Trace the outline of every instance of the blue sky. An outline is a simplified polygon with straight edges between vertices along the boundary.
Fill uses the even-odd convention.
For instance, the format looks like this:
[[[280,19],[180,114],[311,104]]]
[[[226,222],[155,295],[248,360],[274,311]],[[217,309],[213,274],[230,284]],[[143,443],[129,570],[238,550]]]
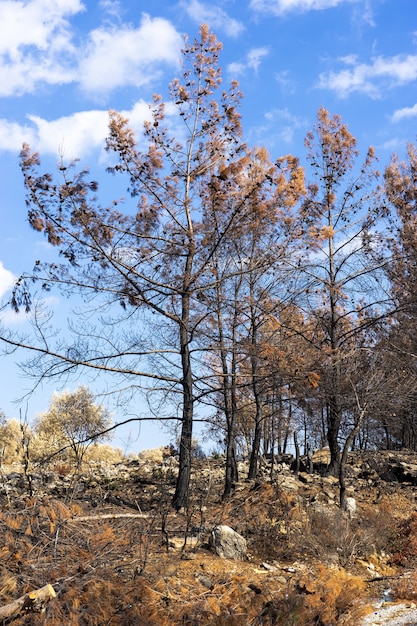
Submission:
[[[0,296],[6,298],[13,279],[50,253],[44,240],[30,229],[26,219],[24,191],[17,158],[23,141],[40,152],[45,171],[53,169],[61,153],[65,159],[77,158],[90,167],[106,192],[113,197],[110,177],[98,173],[107,165],[103,148],[109,109],[124,111],[139,134],[153,93],[165,95],[168,82],[178,75],[183,36],[196,37],[201,22],[208,23],[224,46],[220,59],[225,83],[237,78],[244,96],[242,111],[245,136],[250,145],[266,145],[273,159],[291,153],[304,159],[303,139],[314,123],[320,105],[341,116],[358,141],[359,152],[364,156],[369,145],[373,145],[383,170],[393,151],[402,155],[407,142],[417,140],[417,0],[285,0],[165,1],[0,0],[0,210],[2,227],[0,233]],[[13,357],[0,357],[1,394],[0,405],[8,417],[18,417],[19,406],[30,417],[45,409],[56,386],[45,386],[37,391],[26,406],[13,403],[30,384],[20,376]],[[154,427],[143,426],[139,437],[129,447],[135,451],[170,441]],[[69,305],[55,294],[49,302],[64,319]],[[25,321],[7,312],[2,322],[17,330]],[[130,432],[125,429],[114,441],[124,448]]]

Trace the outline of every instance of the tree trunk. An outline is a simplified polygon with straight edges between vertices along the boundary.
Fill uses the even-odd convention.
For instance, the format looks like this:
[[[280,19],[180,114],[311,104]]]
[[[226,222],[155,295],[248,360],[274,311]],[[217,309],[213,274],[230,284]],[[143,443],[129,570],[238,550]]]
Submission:
[[[226,467],[225,480],[225,486],[223,495],[223,499],[227,498],[231,494],[233,482],[238,481],[238,473],[236,457],[236,440],[235,436],[236,426],[236,371],[235,356],[233,356],[232,371],[232,379],[230,385],[228,383],[228,378],[225,377],[226,383],[226,387],[224,388],[226,413],[227,429]]]
[[[339,471],[340,463],[340,451],[338,439],[340,424],[340,410],[339,410],[337,398],[335,396],[331,397],[328,409],[327,432],[327,437],[330,453],[330,463],[328,468],[328,472],[333,475],[337,476]]]
[[[173,506],[177,511],[187,506],[188,500],[191,471],[193,416],[194,407],[193,386],[193,382],[189,341],[190,297],[188,289],[188,278],[184,283],[184,293],[182,299],[182,315],[180,327],[180,339],[181,361],[183,377],[182,381],[183,395],[183,402],[182,423],[179,453],[179,469],[174,497],[172,502]],[[187,267],[186,276],[189,276],[192,259],[192,252],[190,252],[187,261]]]
[[[235,446],[234,435],[229,432],[228,437],[226,451],[226,461],[225,484],[222,499],[226,500],[231,493],[233,489],[233,483],[238,480],[238,473],[237,468]]]
[[[57,597],[52,585],[48,584],[41,588],[25,594],[16,600],[0,608],[0,620],[13,620],[24,614],[31,612],[39,612],[44,610],[46,604],[52,599]]]
[[[179,452],[179,468],[175,494],[173,500],[173,506],[177,511],[187,506],[191,473],[192,430],[193,428],[193,397],[192,380],[190,367],[186,368],[183,383],[183,406],[182,423]],[[190,358],[188,346],[182,359],[184,364]]]
[[[251,451],[248,478],[252,479],[256,478],[257,473],[263,422],[263,401],[259,378],[261,373],[260,370],[260,363],[258,343],[258,322],[256,314],[257,312],[255,303],[256,299],[254,279],[251,275],[250,280],[251,316],[251,355],[250,359],[251,363],[251,383],[255,406],[255,421],[254,436]]]
[[[236,445],[235,441],[236,419],[236,407],[237,403],[236,396],[236,333],[237,315],[236,296],[235,300],[234,316],[232,326],[232,360],[229,373],[229,368],[227,356],[227,350],[224,338],[224,329],[223,312],[220,304],[222,301],[222,295],[220,289],[220,281],[217,274],[217,301],[218,305],[217,312],[217,322],[219,333],[220,356],[222,368],[222,389],[225,418],[226,420],[226,456],[225,479],[224,489],[222,497],[223,500],[227,499],[231,493],[233,488],[233,482],[238,481],[238,474],[236,458]]]
[[[309,442],[308,444],[307,442],[306,449],[306,453],[308,464],[308,473],[311,474],[313,473],[313,468],[312,449]]]
[[[361,426],[365,412],[365,409],[361,409],[359,414],[355,422],[354,426],[346,439],[340,459],[339,468],[339,484],[340,488],[339,495],[339,500],[341,511],[345,508],[346,493],[345,472],[346,463],[349,449]]]
[[[295,460],[295,473],[299,474],[300,468],[300,451],[297,434],[295,430],[293,436],[294,440],[294,444],[296,457]]]
[[[255,422],[254,436],[251,449],[250,462],[249,470],[248,475],[248,479],[252,479],[256,478],[258,466],[259,453],[260,447],[261,437],[262,419],[262,415],[259,414],[260,408],[259,408],[256,415]]]

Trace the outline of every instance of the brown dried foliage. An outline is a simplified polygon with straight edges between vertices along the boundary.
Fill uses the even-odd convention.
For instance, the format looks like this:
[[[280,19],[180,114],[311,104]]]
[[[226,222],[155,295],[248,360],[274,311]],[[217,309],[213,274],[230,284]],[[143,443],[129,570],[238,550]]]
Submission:
[[[126,497],[127,489],[133,502],[137,496],[142,511],[149,517],[116,517],[119,512],[135,514],[132,509],[110,506],[104,493],[106,482],[81,493],[78,500],[75,492],[63,499],[51,496],[2,498],[0,512],[0,601],[3,605],[48,582],[54,586],[57,597],[48,604],[45,614],[28,614],[14,621],[16,625],[139,625],[247,626],[251,624],[269,625],[328,626],[334,623],[357,626],[364,609],[365,587],[363,580],[350,574],[348,570],[355,567],[356,552],[366,552],[366,538],[369,551],[383,548],[383,518],[390,527],[396,524],[386,501],[381,502],[381,516],[368,517],[381,541],[377,546],[370,538],[369,525],[347,520],[336,512],[327,517],[313,514],[298,495],[285,492],[279,485],[266,483],[250,484],[237,491],[225,503],[220,500],[220,484],[198,472],[193,488],[189,509],[175,514],[170,506],[170,485],[162,476],[150,486],[148,473],[144,483],[140,471],[119,492]],[[196,546],[188,539],[193,526],[211,527],[220,523],[230,525],[247,538],[250,558],[247,562],[225,561],[214,556],[205,549],[201,539]],[[283,580],[284,564],[291,565],[296,561],[309,565]],[[174,537],[187,539],[180,551],[171,551],[165,540]],[[340,566],[318,566],[319,562],[330,562],[335,554],[345,556],[343,563],[347,569]],[[283,566],[283,570],[269,572],[259,567],[262,561]],[[410,585],[405,580],[396,592],[400,598],[409,593]],[[201,461],[200,471],[206,469],[207,461]],[[356,549],[349,553],[351,544]]]
[[[415,511],[410,517],[400,522],[396,530],[396,535],[393,541],[393,549],[392,562],[397,565],[409,566],[417,563],[417,514]]]

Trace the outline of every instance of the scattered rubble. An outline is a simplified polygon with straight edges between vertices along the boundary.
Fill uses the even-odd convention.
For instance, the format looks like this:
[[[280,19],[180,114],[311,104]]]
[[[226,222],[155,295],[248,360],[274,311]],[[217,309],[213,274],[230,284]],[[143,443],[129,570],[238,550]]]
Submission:
[[[369,605],[374,613],[374,620],[393,619],[393,611],[381,612],[384,607],[372,605],[372,599],[399,576],[382,544],[386,523],[378,511],[394,511],[397,519],[405,519],[415,511],[417,495],[417,456],[401,451],[350,453],[346,470],[346,511],[340,511],[338,479],[323,473],[324,453],[313,457],[313,472],[309,471],[309,459],[301,459],[300,472],[294,473],[291,458],[282,456],[274,459],[272,476],[270,459],[263,460],[256,480],[247,480],[248,463],[239,460],[239,482],[235,484],[232,497],[226,503],[221,500],[224,477],[224,458],[212,458],[195,460],[189,509],[176,513],[171,506],[178,460],[164,449],[155,453],[151,451],[116,464],[94,462],[78,475],[61,466],[31,468],[30,481],[19,465],[3,467],[0,476],[0,503],[7,516],[14,506],[24,511],[28,501],[57,508],[60,501],[65,519],[59,522],[59,535],[51,535],[51,548],[57,549],[64,537],[64,521],[78,529],[102,523],[114,525],[116,535],[126,533],[124,524],[137,524],[141,542],[136,555],[124,555],[117,566],[110,565],[116,574],[129,580],[149,575],[150,582],[163,576],[170,604],[188,588],[191,597],[194,588],[221,598],[221,590],[240,585],[242,599],[249,593],[259,599],[259,616],[265,609],[267,596],[277,598],[290,588],[297,589],[298,580],[313,577],[320,562],[330,569],[347,568],[369,585]],[[42,584],[42,560],[38,558],[30,579],[34,589]],[[371,621],[368,616],[363,626],[404,624],[408,622]],[[26,530],[18,531],[29,540],[34,525],[31,521]],[[414,619],[413,607],[408,603],[402,614]],[[87,571],[96,572],[86,566],[82,573],[71,575],[83,581]],[[51,568],[44,546],[46,573]],[[278,604],[271,600],[275,616]],[[47,525],[41,534],[46,542]],[[43,523],[53,525],[57,522],[46,519]],[[30,516],[38,505],[31,504]],[[34,495],[29,498],[29,482]]]

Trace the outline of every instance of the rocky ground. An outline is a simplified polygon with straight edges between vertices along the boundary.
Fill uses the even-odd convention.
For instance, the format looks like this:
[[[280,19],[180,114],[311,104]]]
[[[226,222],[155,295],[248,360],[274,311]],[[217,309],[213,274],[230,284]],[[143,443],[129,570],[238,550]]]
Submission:
[[[417,626],[417,609],[409,605],[411,604],[399,603],[391,604],[391,603],[384,606],[375,606],[373,611],[363,619],[362,626]]]
[[[141,625],[188,624],[193,626],[270,624],[308,626],[400,624],[416,624],[417,576],[415,572],[416,538],[417,457],[406,452],[351,453],[348,468],[348,497],[353,498],[357,508],[349,516],[338,507],[338,480],[324,475],[325,457],[316,456],[313,474],[304,467],[295,475],[289,456],[275,460],[273,471],[269,462],[264,462],[257,481],[244,481],[247,465],[240,463],[241,479],[229,501],[222,502],[223,458],[212,458],[195,461],[189,508],[176,514],[170,506],[176,475],[176,458],[155,452],[117,464],[95,463],[76,475],[65,463],[52,468],[36,468],[26,477],[19,466],[3,468],[0,486],[0,610],[20,597],[49,583],[56,594],[41,614],[26,610],[14,619],[14,624],[82,624]]]

